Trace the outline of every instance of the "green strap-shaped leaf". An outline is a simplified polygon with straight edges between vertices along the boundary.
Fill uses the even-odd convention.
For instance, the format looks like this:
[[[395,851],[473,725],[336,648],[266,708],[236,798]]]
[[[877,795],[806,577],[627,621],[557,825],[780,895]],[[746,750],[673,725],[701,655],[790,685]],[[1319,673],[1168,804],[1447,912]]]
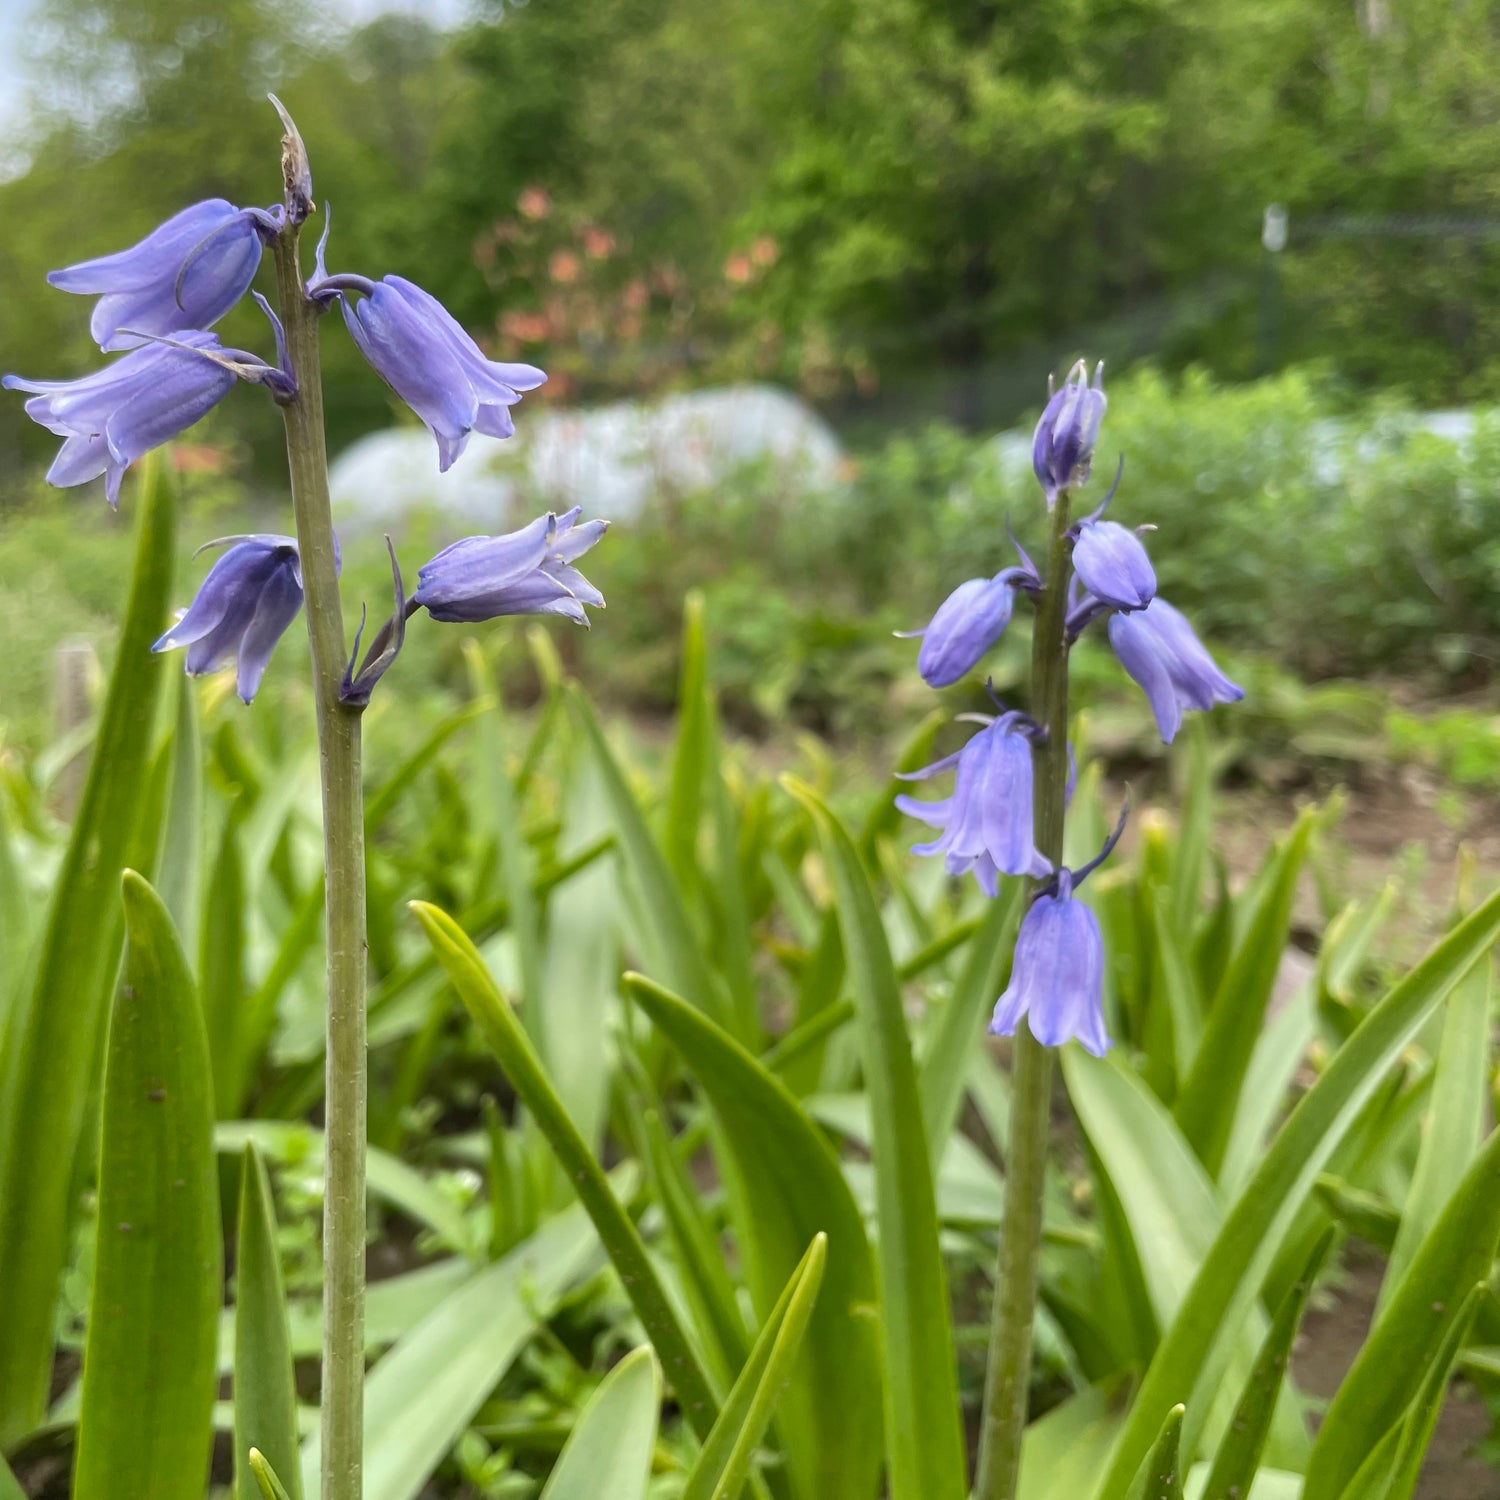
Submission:
[[[1488,1043],[1492,997],[1493,964],[1479,964],[1455,990],[1448,1003],[1431,1092],[1431,1110],[1377,1302],[1377,1319],[1381,1316],[1423,1238],[1431,1228],[1479,1146],[1483,1128],[1489,1060]]]
[[[1426,1370],[1419,1390],[1398,1428],[1393,1429],[1366,1458],[1340,1500],[1412,1500],[1442,1407],[1451,1375],[1476,1314],[1488,1293],[1486,1285],[1472,1288]]]
[[[1229,1141],[1240,1093],[1263,1024],[1286,939],[1297,882],[1315,822],[1315,812],[1306,809],[1278,853],[1269,878],[1246,931],[1214,995],[1194,1062],[1177,1100],[1175,1112],[1180,1128],[1214,1177],[1218,1176]]]
[[[580,1413],[543,1490],[542,1500],[645,1500],[652,1467],[660,1404],[660,1379],[652,1350],[647,1346],[634,1351],[614,1367]]]
[[[251,1449],[259,1450],[277,1474],[286,1474],[290,1500],[300,1500],[295,1382],[283,1281],[276,1238],[276,1221],[269,1180],[254,1141],[247,1142],[243,1156],[235,1268],[234,1351],[234,1467],[236,1500],[257,1500],[260,1485],[248,1460]]]
[[[265,1457],[256,1449],[249,1450],[248,1462],[258,1490],[264,1500],[293,1500],[281,1481],[277,1472]]]
[[[699,942],[679,888],[586,698],[577,689],[568,689],[568,702],[602,777],[625,859],[639,890],[651,941],[671,983],[726,1027],[733,1027],[730,1009]]]
[[[707,673],[707,656],[701,591],[691,590],[684,599],[681,662],[678,687],[678,722],[669,785],[664,840],[667,860],[681,888],[688,889],[698,876],[698,839],[710,753],[708,739],[713,732]]]
[[[790,778],[784,783],[812,814],[822,835],[847,955],[871,1111],[878,1228],[876,1245],[885,1364],[888,1483],[893,1500],[945,1500],[967,1494],[964,1447],[957,1400],[956,1365],[932,1176],[920,1097],[900,993],[875,897],[856,850],[842,826],[811,788]]]
[[[812,1243],[760,1333],[726,1401],[720,1417],[688,1475],[679,1500],[737,1500],[750,1473],[754,1454],[788,1381],[816,1302],[826,1261],[827,1237],[820,1234]]]
[[[245,944],[246,891],[239,838],[238,803],[226,818],[210,880],[200,934],[198,974],[213,1073],[216,1113],[221,1120],[238,1117],[248,1084],[251,1063],[242,1031],[245,1014],[244,950]]]
[[[1278,1309],[1235,1410],[1234,1417],[1222,1438],[1209,1475],[1197,1500],[1240,1500],[1248,1494],[1261,1459],[1295,1337],[1317,1276],[1334,1242],[1335,1232],[1330,1228],[1321,1236],[1302,1275]]]
[[[380,1198],[420,1225],[430,1229],[455,1250],[465,1255],[476,1255],[475,1232],[458,1205],[411,1165],[387,1151],[372,1147],[367,1152],[367,1187],[371,1197]],[[221,1122],[215,1129],[215,1148],[221,1153],[241,1153],[252,1139],[259,1149],[275,1159],[294,1160],[310,1171],[321,1167],[324,1144],[323,1133],[300,1122],[255,1120]]]
[[[26,1495],[4,1456],[0,1454],[0,1500],[28,1500]]]
[[[659,1205],[674,1250],[695,1329],[714,1370],[726,1388],[734,1370],[745,1362],[748,1336],[719,1240],[669,1143],[658,1113],[653,1109],[642,1112],[640,1126],[644,1148],[642,1155],[655,1202]]]
[[[1428,1366],[1440,1351],[1470,1289],[1487,1277],[1500,1235],[1500,1133],[1496,1132],[1472,1163],[1419,1248],[1333,1400],[1318,1435],[1307,1470],[1307,1495],[1340,1496],[1371,1449],[1395,1424],[1419,1391]]]
[[[0,1196],[8,1223],[26,1228],[0,1238],[0,1449],[17,1440],[43,1417],[50,1379],[54,1304],[68,1245],[73,1165],[95,1079],[100,1037],[120,950],[118,882],[133,838],[148,765],[157,693],[167,665],[149,651],[166,618],[175,549],[176,503],[164,454],[149,456],[135,492],[141,511],[132,589],[88,781],[48,912],[46,928],[31,979],[13,998],[0,1051]]]
[[[1500,891],[1441,941],[1366,1017],[1292,1113],[1234,1203],[1153,1358],[1107,1470],[1100,1476],[1093,1494],[1108,1497],[1123,1495],[1156,1434],[1149,1414],[1181,1399],[1192,1405],[1199,1376],[1220,1338],[1232,1335],[1254,1302],[1261,1282],[1316,1177],[1388,1069],[1437,1005],[1500,937]]]
[[[98,1234],[85,1356],[73,1489],[76,1500],[201,1500],[207,1479],[215,1388],[217,1323],[222,1296],[222,1247],[207,1046],[193,982],[169,915],[150,885],[131,871],[122,880],[127,926],[125,978],[113,1009],[106,1050],[99,1171]]]
[[[626,975],[626,987],[654,1024],[679,1052],[709,1100],[719,1128],[720,1166],[739,1216],[739,1247],[754,1305],[766,1319],[815,1235],[828,1235],[828,1256],[822,1292],[776,1423],[799,1500],[870,1500],[880,1467],[880,1354],[874,1320],[875,1274],[864,1225],[835,1156],[816,1126],[787,1089],[731,1038],[687,1002],[638,975]]]
[[[548,1221],[537,1234],[461,1284],[378,1361],[366,1382],[363,1500],[415,1500],[489,1394],[568,1290],[597,1266],[598,1239],[583,1210],[576,1205]],[[317,1494],[322,1442],[316,1433],[303,1444],[301,1462],[304,1494]]]
[[[1019,879],[1006,878],[999,898],[991,904],[969,947],[965,966],[927,1037],[918,1068],[918,1083],[931,1169],[936,1172],[961,1108],[970,1062],[984,1034],[988,1017],[1004,986],[1021,911],[1023,884]]]
[[[1224,1216],[1212,1181],[1141,1074],[1115,1057],[1096,1059],[1077,1048],[1065,1048],[1061,1061],[1069,1092],[1100,1168],[1108,1175],[1112,1198],[1118,1204],[1158,1327],[1167,1327],[1175,1316]],[[1186,1451],[1195,1453],[1206,1425],[1212,1441],[1229,1422],[1235,1391],[1249,1378],[1267,1323],[1258,1307],[1251,1309],[1243,1324],[1210,1361],[1212,1379],[1225,1375],[1228,1385],[1190,1411],[1183,1425]],[[1293,1400],[1284,1400],[1274,1431],[1274,1457],[1287,1467],[1305,1462],[1309,1444]]]
[[[198,907],[200,898],[203,830],[202,750],[195,682],[185,673],[179,678],[175,724],[170,750],[171,765],[156,865],[156,887],[178,930],[189,942],[198,929]]]
[[[1182,1500],[1181,1459],[1180,1451],[1185,1408],[1179,1404],[1170,1410],[1155,1444],[1145,1463],[1145,1482],[1141,1491],[1141,1500]]]
[[[433,905],[413,901],[412,908],[462,1000],[524,1105],[532,1114],[587,1211],[658,1354],[691,1427],[702,1437],[710,1430],[718,1409],[716,1397],[651,1261],[635,1224],[612,1192],[605,1175],[546,1076],[530,1042],[473,945],[453,920]]]

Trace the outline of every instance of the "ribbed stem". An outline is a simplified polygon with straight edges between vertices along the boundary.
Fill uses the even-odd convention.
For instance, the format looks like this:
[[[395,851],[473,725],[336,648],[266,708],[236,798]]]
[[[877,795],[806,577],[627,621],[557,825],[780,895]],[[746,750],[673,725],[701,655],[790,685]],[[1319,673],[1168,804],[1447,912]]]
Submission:
[[[298,254],[299,229],[289,224],[274,242],[281,314],[298,393],[283,409],[314,679],[325,835],[328,991],[325,1126],[324,1289],[325,1316],[321,1400],[321,1500],[361,1500],[364,1346],[366,1091],[366,932],[360,715],[342,705],[338,692],[347,660],[328,487],[316,308],[305,295]]]
[[[1052,1057],[1023,1023],[1014,1038],[1010,1142],[974,1500],[1013,1500],[1017,1493],[1021,1446],[1027,1418],[1049,1128]],[[1033,715],[1047,730],[1047,738],[1034,749],[1034,836],[1037,847],[1057,867],[1061,867],[1068,774],[1068,652],[1065,627],[1069,542],[1069,495],[1064,491],[1053,506],[1047,585],[1037,601],[1032,662]]]

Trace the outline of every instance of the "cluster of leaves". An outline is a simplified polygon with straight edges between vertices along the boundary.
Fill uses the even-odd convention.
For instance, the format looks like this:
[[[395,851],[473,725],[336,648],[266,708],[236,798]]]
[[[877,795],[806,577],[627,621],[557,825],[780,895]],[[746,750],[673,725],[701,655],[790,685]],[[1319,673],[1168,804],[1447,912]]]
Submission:
[[[963,1423],[1002,1208],[1008,1081],[982,1025],[1005,976],[1024,892],[1011,881],[997,902],[899,856],[893,790],[853,795],[824,760],[777,789],[722,741],[700,602],[689,600],[671,763],[645,778],[619,753],[539,630],[531,635],[543,701],[526,724],[500,710],[492,659],[468,645],[469,701],[369,788],[372,1251],[365,1482],[369,1500],[414,1500],[432,1480],[491,1497],[827,1497],[960,1500],[967,1490]],[[1083,1167],[1060,1151],[1048,1192],[1038,1416],[1026,1436],[1026,1500],[1124,1500],[1144,1467],[1149,1497],[1174,1500],[1195,1467],[1214,1500],[1256,1492],[1408,1500],[1453,1368],[1493,1366],[1500,1318],[1485,1290],[1500,1233],[1500,1134],[1482,1141],[1499,895],[1481,903],[1390,987],[1370,961],[1396,892],[1327,912],[1313,976],[1288,997],[1274,995],[1298,881],[1332,814],[1309,809],[1237,893],[1214,857],[1212,760],[1201,738],[1189,746],[1178,825],[1148,818],[1136,864],[1103,872],[1086,888],[1108,936],[1110,1059],[1065,1051],[1062,1071],[1087,1151]],[[278,1253],[277,1212],[295,1211],[321,1150],[320,871],[313,745],[287,725],[222,717],[145,651],[170,598],[175,497],[156,464],[142,486],[135,584],[87,785],[71,831],[54,824],[39,772],[11,777],[0,822],[0,1319],[0,1445],[28,1481],[71,1461],[76,1495],[201,1500],[214,1428],[232,1432],[237,1495],[312,1493],[320,1447],[294,1371],[318,1352],[316,1285]],[[1355,1232],[1390,1258],[1374,1329],[1312,1440],[1286,1355],[1332,1242]],[[1091,852],[1103,831],[1095,766],[1076,790],[1071,838]],[[51,1391],[55,1331],[83,1354],[82,1381]],[[942,721],[934,715],[902,752],[903,767],[928,761]],[[224,1218],[235,1220],[233,1298],[223,1307]],[[371,742],[405,706],[374,707]]]

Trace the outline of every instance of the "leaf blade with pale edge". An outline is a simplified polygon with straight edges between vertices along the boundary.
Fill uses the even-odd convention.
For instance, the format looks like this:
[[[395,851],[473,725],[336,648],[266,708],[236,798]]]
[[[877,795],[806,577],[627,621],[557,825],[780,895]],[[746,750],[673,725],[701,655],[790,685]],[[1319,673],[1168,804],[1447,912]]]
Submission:
[[[608,1180],[546,1076],[535,1051],[476,949],[451,917],[425,902],[412,902],[412,908],[466,1008],[554,1152],[590,1217],[664,1366],[691,1427],[705,1437],[717,1415],[718,1403],[635,1225],[609,1187]]]
[[[1115,1055],[1101,1060],[1071,1046],[1062,1050],[1062,1066],[1068,1092],[1124,1222],[1157,1325],[1169,1326],[1224,1217],[1220,1200],[1203,1167],[1142,1075]],[[1266,1325],[1258,1306],[1246,1316],[1244,1327],[1221,1347],[1222,1373],[1237,1386],[1249,1378]],[[1294,1400],[1281,1401],[1273,1432],[1273,1460],[1286,1467],[1305,1463],[1310,1446]],[[1214,1437],[1230,1420],[1232,1391],[1220,1389],[1212,1400],[1201,1401],[1183,1422],[1185,1448],[1196,1452],[1205,1425]]]
[[[732,1029],[733,1018],[703,952],[671,868],[660,849],[586,698],[575,688],[568,689],[568,703],[598,767],[615,820],[620,844],[641,896],[641,903],[651,929],[651,940],[672,985],[702,1007],[721,1024]]]
[[[897,980],[875,898],[856,849],[840,823],[812,789],[788,777],[783,783],[811,814],[821,833],[836,899],[863,1050],[865,1080],[871,1108],[878,1230],[876,1245],[885,1364],[888,1482],[893,1500],[945,1500],[967,1494],[966,1465],[957,1394],[956,1363],[933,1182],[916,1073]]]
[[[26,1223],[26,1233],[0,1236],[0,1449],[17,1440],[43,1417],[51,1373],[54,1296],[67,1255],[72,1167],[83,1127],[120,945],[118,881],[136,830],[141,786],[146,778],[158,690],[166,665],[149,651],[166,617],[175,549],[176,503],[165,454],[148,455],[137,491],[142,507],[131,592],[87,784],[54,892],[32,980],[13,995],[0,1048],[0,1197],[11,1223]]]
[[[218,1182],[212,1144],[213,1114],[207,1043],[192,979],[168,912],[146,881],[127,870],[122,884],[127,926],[125,978],[112,1013],[106,1049],[99,1173],[99,1228],[84,1366],[73,1489],[76,1500],[201,1500],[208,1473],[216,1376],[216,1341],[222,1282]]]
[[[1448,1200],[1479,1145],[1483,1130],[1492,985],[1492,964],[1481,964],[1457,987],[1447,1006],[1431,1096],[1431,1110],[1377,1303],[1378,1320],[1422,1240]]]
[[[1227,967],[1208,1014],[1194,1061],[1177,1100],[1175,1115],[1182,1130],[1214,1177],[1218,1178],[1232,1130],[1239,1097],[1272,992],[1289,923],[1296,885],[1316,820],[1313,810],[1305,810],[1277,856],[1249,927]]]
[[[1179,1404],[1168,1413],[1161,1432],[1145,1466],[1145,1483],[1140,1500],[1181,1500],[1182,1494],[1180,1451],[1185,1408]]]
[[[1317,1275],[1333,1243],[1336,1232],[1330,1227],[1320,1238],[1301,1277],[1281,1303],[1259,1353],[1232,1420],[1221,1441],[1199,1500],[1233,1500],[1248,1493],[1260,1462],[1293,1343]]]
[[[1499,890],[1443,940],[1379,1002],[1334,1056],[1322,1077],[1297,1105],[1234,1204],[1147,1370],[1136,1405],[1126,1420],[1110,1463],[1092,1493],[1105,1497],[1122,1495],[1155,1436],[1147,1414],[1185,1396],[1191,1404],[1196,1376],[1219,1337],[1235,1327],[1253,1302],[1261,1280],[1307,1192],[1380,1078],[1451,988],[1493,946],[1500,931]]]
[[[235,1263],[236,1292],[234,1334],[234,1487],[236,1500],[256,1500],[260,1485],[248,1461],[251,1449],[259,1450],[275,1473],[288,1475],[289,1500],[300,1500],[295,1382],[284,1289],[276,1237],[276,1222],[268,1175],[254,1141],[246,1143],[243,1159]]]
[[[946,1142],[956,1123],[963,1100],[965,1082],[987,1018],[986,1012],[1000,996],[1019,919],[1024,885],[1019,879],[1006,878],[999,898],[993,902],[969,944],[966,965],[931,1030],[918,1065],[918,1083],[932,1171],[938,1170]]]
[[[542,1492],[542,1500],[645,1500],[657,1433],[660,1393],[658,1369],[650,1346],[643,1346],[625,1357],[609,1373],[579,1415]]]
[[[1307,1494],[1340,1496],[1372,1448],[1391,1429],[1419,1392],[1427,1367],[1441,1349],[1470,1289],[1487,1277],[1500,1235],[1500,1131],[1496,1131],[1471,1165],[1413,1257],[1406,1272],[1330,1404],[1307,1467]]]
[[[414,1500],[490,1392],[564,1293],[593,1267],[599,1240],[581,1207],[575,1205],[547,1222],[538,1233],[461,1284],[377,1363],[365,1384],[364,1500]],[[303,1492],[318,1493],[322,1439],[315,1433],[301,1447]]]
[[[806,1112],[780,1082],[694,1006],[638,975],[626,974],[625,985],[659,1031],[676,1047],[709,1100],[722,1134],[721,1172],[754,1227],[740,1245],[752,1298],[762,1317],[767,1319],[813,1237],[826,1232],[829,1248],[823,1286],[788,1393],[775,1420],[801,1500],[867,1500],[875,1487],[880,1461],[879,1349],[870,1311],[875,1301],[875,1275],[865,1228],[836,1157]]]
[[[753,1456],[786,1385],[816,1302],[826,1260],[827,1236],[816,1236],[760,1333],[724,1405],[720,1417],[688,1475],[678,1500],[737,1500],[748,1477]]]

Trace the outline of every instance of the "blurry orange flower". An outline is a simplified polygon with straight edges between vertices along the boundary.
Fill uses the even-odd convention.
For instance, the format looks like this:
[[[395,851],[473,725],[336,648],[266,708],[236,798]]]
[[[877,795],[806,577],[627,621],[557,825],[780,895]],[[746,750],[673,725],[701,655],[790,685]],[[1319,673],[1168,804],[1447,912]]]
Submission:
[[[508,338],[526,343],[544,342],[549,336],[551,331],[550,322],[544,314],[532,311],[511,311],[503,315],[501,322],[501,333]]]
[[[613,253],[616,243],[612,234],[605,230],[591,225],[584,229],[583,239],[585,252],[590,259],[601,259],[606,258]]]
[[[649,291],[645,283],[638,279],[628,282],[621,295],[622,305],[631,312],[639,312],[645,309],[649,301]]]
[[[542,187],[532,186],[522,191],[517,200],[517,208],[524,217],[533,220],[539,220],[547,217],[551,209],[550,195]]]
[[[570,284],[577,280],[581,269],[581,262],[577,254],[571,250],[561,249],[553,253],[549,261],[549,272],[553,280],[563,284]]]
[[[779,253],[779,248],[775,239],[769,236],[760,236],[752,243],[749,253],[756,266],[767,267],[775,263]]]
[[[724,266],[724,278],[734,285],[742,285],[748,283],[754,274],[752,264],[749,257],[741,253],[735,253],[728,257]]]
[[[168,448],[174,470],[183,474],[216,474],[222,472],[226,466],[227,456],[223,449],[209,445],[176,443]]]

